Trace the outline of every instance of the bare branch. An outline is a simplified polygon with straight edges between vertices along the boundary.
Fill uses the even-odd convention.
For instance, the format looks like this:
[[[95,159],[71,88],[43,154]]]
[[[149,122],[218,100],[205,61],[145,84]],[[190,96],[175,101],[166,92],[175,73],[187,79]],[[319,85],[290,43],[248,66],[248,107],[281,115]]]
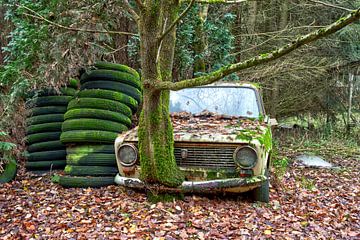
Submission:
[[[163,33],[159,38],[158,41],[161,42],[165,36],[169,33],[188,12],[191,8],[195,2],[195,0],[191,0],[191,1],[185,10],[180,14],[178,18],[174,20],[174,21]]]
[[[56,27],[72,31],[77,31],[95,33],[114,34],[128,35],[133,36],[138,36],[138,34],[126,32],[116,31],[107,30],[103,30],[87,29],[70,27],[59,24],[49,20],[33,10],[23,5],[18,5],[16,6],[21,7],[34,14],[30,14],[24,13],[23,15],[31,17],[36,19],[41,20],[47,23]]]
[[[352,11],[354,10],[350,9],[336,5],[331,4],[329,3],[316,0],[308,0],[311,2],[320,4],[326,6],[334,8],[343,10],[351,12]]]
[[[240,62],[222,67],[222,68],[207,75],[174,83],[172,82],[158,82],[155,87],[161,90],[178,90],[186,88],[210,84],[221,79],[228,75],[239,71],[245,69],[265,63],[272,61],[281,57],[287,54],[304,45],[315,41],[321,38],[329,35],[339,30],[360,18],[360,8],[356,9],[358,10],[353,11],[345,17],[340,19],[326,27],[300,37],[293,41],[293,42],[286,45],[268,53],[260,55],[242,62]]]
[[[138,7],[141,11],[143,11],[145,7],[143,2],[140,0],[135,0],[136,3]]]
[[[128,1],[129,0],[123,0],[126,10],[128,10],[128,11],[132,16],[132,18],[136,21],[138,21],[139,17],[139,16],[136,12],[131,6]]]

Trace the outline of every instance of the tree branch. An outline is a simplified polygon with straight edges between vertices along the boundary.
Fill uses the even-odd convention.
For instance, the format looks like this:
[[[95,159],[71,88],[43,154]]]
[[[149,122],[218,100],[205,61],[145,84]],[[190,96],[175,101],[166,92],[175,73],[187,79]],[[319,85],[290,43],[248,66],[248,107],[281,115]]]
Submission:
[[[174,83],[172,82],[158,82],[155,87],[160,90],[178,90],[191,87],[200,86],[213,83],[213,82],[217,81],[226,76],[239,71],[245,69],[268,62],[272,61],[281,57],[287,54],[304,45],[312,42],[329,35],[339,30],[360,18],[360,8],[356,9],[358,10],[353,11],[345,17],[341,18],[335,22],[326,27],[300,37],[288,44],[275,50],[265,54],[260,55],[242,62],[237,63],[228,65],[223,67],[218,70],[208,74],[208,75],[182,81]]]
[[[139,16],[136,12],[131,6],[128,1],[129,0],[123,0],[126,10],[128,10],[128,11],[132,16],[135,21],[138,21],[139,17]]]
[[[163,33],[159,38],[158,41],[161,42],[166,35],[175,27],[178,23],[188,12],[194,4],[195,2],[195,0],[191,0],[191,1],[187,7],[179,16]]]
[[[343,7],[335,5],[325,2],[314,0],[308,0],[311,2],[320,4],[326,6],[334,8],[343,10],[350,11],[350,12],[354,10]]]
[[[143,11],[145,7],[143,2],[140,0],[135,0],[136,3],[138,7],[141,11]]]
[[[47,23],[56,27],[72,31],[77,31],[95,33],[114,34],[128,35],[133,36],[138,36],[138,34],[126,32],[117,31],[103,30],[87,29],[70,27],[59,24],[49,20],[33,10],[23,5],[18,5],[16,6],[21,7],[36,15],[34,15],[25,13],[23,15],[31,17],[36,19],[41,20]]]

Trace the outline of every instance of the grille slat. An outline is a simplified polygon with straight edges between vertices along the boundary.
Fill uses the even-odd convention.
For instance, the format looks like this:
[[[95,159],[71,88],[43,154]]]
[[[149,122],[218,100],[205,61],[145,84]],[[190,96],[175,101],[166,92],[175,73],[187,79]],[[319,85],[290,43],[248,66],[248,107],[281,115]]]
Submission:
[[[233,158],[233,154],[236,148],[237,147],[228,147],[224,148],[218,147],[189,147],[183,146],[185,147],[175,147],[174,151],[177,164],[181,167],[195,167],[206,168],[227,169],[231,168],[232,169],[236,167]],[[188,155],[186,159],[182,159],[181,154],[181,149],[186,149]]]

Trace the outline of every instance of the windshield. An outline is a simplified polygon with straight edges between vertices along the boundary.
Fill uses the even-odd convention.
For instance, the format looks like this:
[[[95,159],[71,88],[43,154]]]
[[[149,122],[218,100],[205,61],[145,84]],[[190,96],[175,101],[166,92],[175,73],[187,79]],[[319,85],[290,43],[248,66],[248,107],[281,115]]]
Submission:
[[[260,110],[258,104],[255,89],[244,87],[199,87],[197,88],[190,88],[177,91],[171,91],[170,98],[170,112],[189,112],[193,114],[199,113],[205,110],[219,114],[224,114],[233,116],[237,116],[253,118],[258,118],[260,114]]]

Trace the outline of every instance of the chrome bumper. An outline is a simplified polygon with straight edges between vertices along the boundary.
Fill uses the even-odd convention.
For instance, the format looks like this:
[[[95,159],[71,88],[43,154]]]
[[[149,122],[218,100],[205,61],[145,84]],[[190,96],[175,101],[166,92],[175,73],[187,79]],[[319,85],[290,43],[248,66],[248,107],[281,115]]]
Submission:
[[[166,188],[163,190],[170,191],[186,193],[202,193],[225,192],[243,192],[248,191],[262,185],[260,184],[268,179],[264,176],[256,176],[258,177],[244,178],[233,178],[223,179],[204,181],[184,181],[181,185],[176,188]],[[123,177],[117,174],[115,178],[115,183],[122,186],[132,188],[141,189],[150,188],[144,182],[137,178],[133,178]]]

